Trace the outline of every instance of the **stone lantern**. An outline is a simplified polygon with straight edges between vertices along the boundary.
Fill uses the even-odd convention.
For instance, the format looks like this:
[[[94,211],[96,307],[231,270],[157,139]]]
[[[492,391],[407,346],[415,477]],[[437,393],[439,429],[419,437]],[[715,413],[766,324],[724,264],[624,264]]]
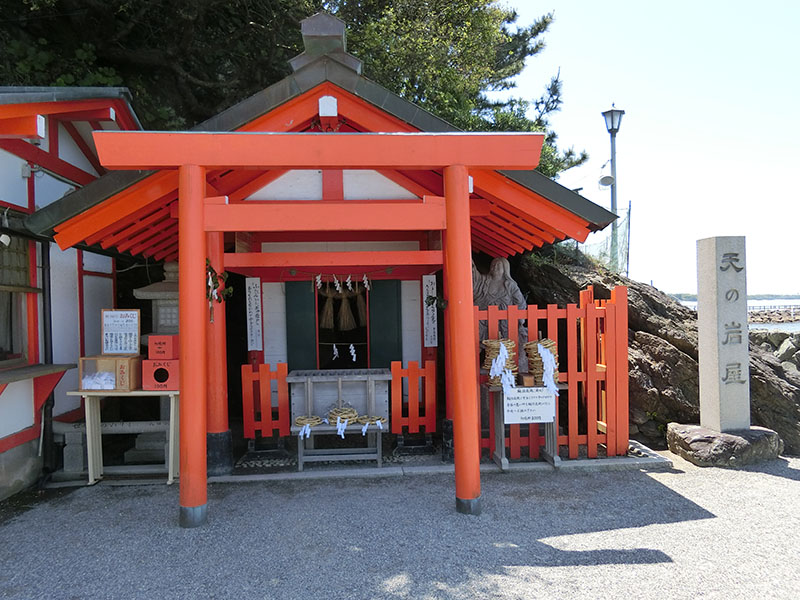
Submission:
[[[178,334],[178,314],[178,262],[166,262],[164,266],[164,280],[133,290],[134,298],[146,300],[151,300],[153,308],[153,334],[164,335]]]

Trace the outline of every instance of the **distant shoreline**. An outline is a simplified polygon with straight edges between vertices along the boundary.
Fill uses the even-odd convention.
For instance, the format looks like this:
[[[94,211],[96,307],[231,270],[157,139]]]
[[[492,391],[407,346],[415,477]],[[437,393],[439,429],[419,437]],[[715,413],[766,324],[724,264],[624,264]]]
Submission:
[[[800,322],[800,307],[793,310],[789,309],[773,310],[761,310],[748,312],[748,319],[749,323],[755,323],[759,324],[766,323],[789,323]]]
[[[748,295],[747,298],[748,302],[757,301],[770,301],[787,299],[785,300],[800,300],[800,294],[764,294],[760,295]],[[680,302],[697,302],[697,295],[688,293],[673,293],[675,294],[667,294]]]

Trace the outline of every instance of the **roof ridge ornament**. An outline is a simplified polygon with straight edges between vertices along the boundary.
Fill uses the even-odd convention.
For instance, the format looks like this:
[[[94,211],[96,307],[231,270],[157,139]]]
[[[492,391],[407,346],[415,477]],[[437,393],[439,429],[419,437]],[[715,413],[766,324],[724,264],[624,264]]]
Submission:
[[[301,21],[301,32],[305,49],[303,53],[289,60],[290,65],[294,72],[323,57],[330,57],[360,75],[363,62],[346,52],[346,28],[344,22],[331,14],[324,12],[319,12]]]

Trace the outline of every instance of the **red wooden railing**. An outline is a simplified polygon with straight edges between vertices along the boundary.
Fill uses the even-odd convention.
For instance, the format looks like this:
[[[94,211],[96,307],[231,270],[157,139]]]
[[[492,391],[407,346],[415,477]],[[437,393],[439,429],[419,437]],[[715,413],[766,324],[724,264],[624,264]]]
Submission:
[[[278,363],[274,372],[269,364],[252,365],[250,364],[242,365],[242,390],[244,437],[253,440],[258,430],[263,437],[270,437],[277,431],[281,437],[290,435],[290,408],[287,378],[288,370],[286,363]],[[273,380],[277,389],[277,405],[273,405],[272,396]]]
[[[391,362],[391,433],[396,434],[403,434],[403,427],[407,428],[407,433],[420,433],[420,427],[424,427],[426,434],[436,432],[436,361],[426,361],[421,370],[417,361],[410,361],[404,370],[400,361]],[[403,383],[404,377],[408,382],[408,396],[405,402],[403,395]]]
[[[580,293],[580,305],[568,304],[564,309],[552,304],[544,308],[532,307],[522,310],[514,306],[502,310],[494,305],[483,311],[475,307],[476,325],[481,321],[487,321],[489,339],[498,339],[500,321],[507,321],[510,339],[518,339],[519,321],[527,319],[530,340],[545,337],[556,341],[559,360],[559,381],[561,389],[556,414],[559,447],[566,446],[569,458],[578,458],[580,446],[585,446],[588,458],[598,457],[598,446],[604,445],[608,456],[625,455],[628,447],[628,348],[627,287],[613,288],[610,300],[594,300],[592,287]],[[509,434],[506,441],[511,459],[521,458],[521,448],[528,448],[529,457],[537,458],[545,439],[540,424],[526,426],[509,425]],[[481,445],[491,449],[494,414],[492,404],[498,394],[490,393],[489,427],[483,431]],[[482,374],[481,379],[485,383],[486,376]]]

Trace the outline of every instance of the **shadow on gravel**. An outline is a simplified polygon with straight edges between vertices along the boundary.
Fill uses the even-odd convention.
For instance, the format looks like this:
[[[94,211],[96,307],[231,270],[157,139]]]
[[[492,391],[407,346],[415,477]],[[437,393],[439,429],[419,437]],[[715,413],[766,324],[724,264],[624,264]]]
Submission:
[[[18,493],[4,500],[0,500],[0,525],[36,507],[41,504],[57,500],[71,493],[76,488],[42,489],[38,489],[32,488]]]
[[[655,533],[647,547],[631,547],[624,533],[573,538],[567,536],[713,518],[713,514],[641,471],[597,472],[535,472],[483,475],[482,484],[483,513],[476,517],[456,513],[453,476],[437,475],[373,479],[267,481],[209,485],[209,523],[203,527],[186,531],[178,526],[178,489],[166,486],[132,487],[86,486],[65,497],[41,503],[0,525],[0,539],[14,539],[13,551],[0,551],[0,562],[14,577],[14,593],[0,580],[0,597],[28,598],[47,591],[58,580],[62,597],[110,597],[124,589],[131,598],[257,597],[262,598],[430,598],[515,597],[506,587],[510,577],[534,587],[542,573],[527,568],[671,563],[674,559],[661,549]],[[58,557],[68,540],[69,552],[49,563],[46,572],[29,568],[46,552]]]

